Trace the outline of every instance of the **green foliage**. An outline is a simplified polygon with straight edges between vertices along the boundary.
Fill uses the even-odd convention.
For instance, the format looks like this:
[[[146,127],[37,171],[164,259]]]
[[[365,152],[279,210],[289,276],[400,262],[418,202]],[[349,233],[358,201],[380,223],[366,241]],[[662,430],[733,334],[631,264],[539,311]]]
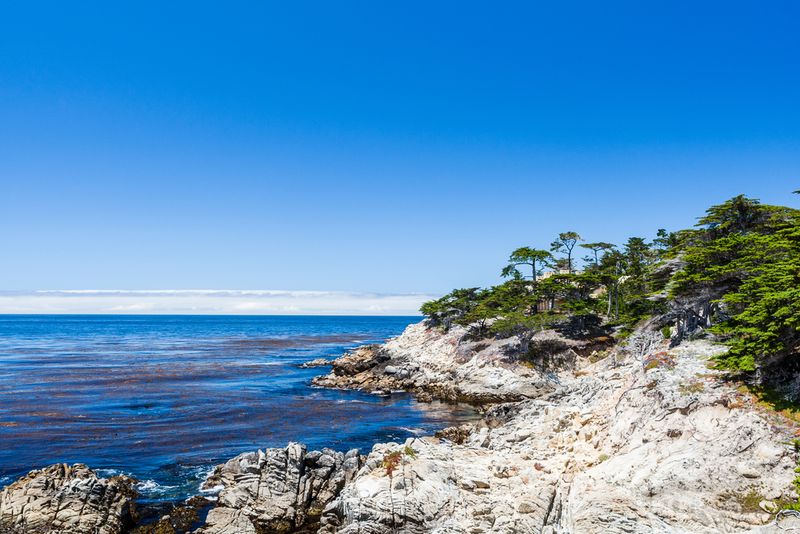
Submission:
[[[594,269],[606,293],[606,316],[614,323],[620,325],[629,330],[642,320],[659,311],[662,304],[651,298],[651,293],[659,288],[653,278],[653,269],[659,259],[659,252],[641,237],[631,237],[625,244],[621,251],[611,249],[603,256],[598,267]]]
[[[528,332],[537,332],[549,327],[564,316],[551,312],[547,312],[531,314],[527,314],[520,312],[511,311],[505,313],[494,321],[489,330],[500,337],[509,337],[515,335],[522,335]]]
[[[719,205],[712,206],[706,211],[706,215],[699,220],[698,226],[703,226],[712,238],[738,233],[743,234],[755,229],[764,223],[768,210],[757,200],[748,198],[743,195],[739,195]]]
[[[725,315],[712,329],[729,340],[730,351],[718,359],[719,367],[737,371],[753,371],[770,362],[796,352],[800,342],[800,212],[789,208],[764,205],[740,195],[720,205],[711,207],[699,223],[699,229],[684,232],[682,237],[685,268],[673,278],[672,295],[677,297],[704,298],[724,305]]]
[[[669,232],[663,228],[657,230],[656,238],[653,240],[652,247],[655,252],[660,258],[672,256],[680,243],[678,234],[674,232]]]
[[[583,248],[590,250],[593,254],[593,256],[584,258],[584,262],[593,264],[591,266],[595,268],[599,267],[600,259],[600,255],[605,253],[613,249],[615,245],[604,242],[596,242],[594,243],[588,243],[579,245]]]
[[[740,510],[745,513],[761,513],[760,503],[766,498],[755,489],[752,487],[745,492],[726,491],[720,495],[722,499],[731,501],[737,504]]]
[[[510,280],[488,289],[475,288],[457,289],[439,299],[427,302],[421,308],[422,313],[428,317],[431,324],[447,329],[456,324],[469,327],[469,335],[475,338],[516,335],[549,327],[567,318],[581,331],[584,324],[595,324],[599,315],[614,316],[614,320],[633,324],[653,308],[643,293],[646,286],[647,269],[654,255],[642,238],[632,238],[621,253],[611,243],[599,242],[580,245],[594,254],[587,261],[588,267],[582,272],[575,272],[572,254],[581,237],[575,232],[562,232],[551,246],[551,250],[563,253],[566,257],[556,260],[548,250],[520,246],[510,254],[508,263],[501,274]],[[543,275],[543,270],[548,267],[556,270]],[[526,266],[525,273],[520,271],[519,266]]]
[[[503,277],[512,277],[518,279],[525,277],[516,267],[523,265],[530,266],[531,270],[531,279],[535,281],[541,273],[542,269],[550,264],[553,258],[551,253],[545,250],[526,247],[522,247],[513,251],[509,258],[509,264],[505,267],[501,273]]]
[[[571,231],[559,233],[557,238],[551,244],[551,251],[564,253],[566,256],[566,268],[570,274],[574,271],[574,267],[572,259],[572,253],[575,246],[582,238],[577,232]]]
[[[767,385],[759,385],[749,384],[740,388],[740,392],[745,392],[751,395],[756,405],[767,410],[772,413],[776,414],[794,424],[800,423],[800,402],[791,398],[787,398],[784,392]]]
[[[641,321],[668,310],[667,298],[692,303],[713,303],[717,308],[712,331],[727,340],[731,350],[717,360],[720,367],[738,371],[752,371],[797,354],[800,338],[800,211],[785,207],[769,206],[741,195],[709,208],[693,229],[670,232],[660,228],[651,244],[641,237],[631,237],[620,248],[602,241],[579,244],[592,254],[585,258],[585,270],[576,272],[572,253],[582,238],[574,231],[560,233],[549,249],[563,256],[555,259],[548,250],[522,246],[511,253],[502,274],[508,280],[494,287],[457,289],[439,299],[424,303],[421,310],[431,323],[446,329],[455,324],[466,326],[474,338],[493,336],[530,336],[532,332],[568,323],[580,332],[603,316],[608,324],[619,326],[616,337],[623,337]],[[665,326],[664,337],[671,335]]]
[[[797,495],[800,496],[800,440],[795,438],[792,442],[794,453],[797,459],[795,469],[794,467],[795,476],[792,482]],[[791,503],[784,503],[781,509],[796,510],[800,510],[800,498],[798,501]]]
[[[726,294],[723,298],[735,315],[718,330],[731,333],[730,350],[723,359],[724,365],[749,370],[753,370],[759,361],[767,361],[770,357],[796,353],[800,342],[800,214],[796,213],[789,224],[770,235],[754,236],[738,263],[748,274],[736,290]]]
[[[420,310],[422,314],[427,316],[433,325],[440,326],[448,330],[453,323],[463,322],[466,318],[482,300],[486,292],[480,288],[467,288],[465,289],[457,289],[439,299],[426,302],[421,306]]]

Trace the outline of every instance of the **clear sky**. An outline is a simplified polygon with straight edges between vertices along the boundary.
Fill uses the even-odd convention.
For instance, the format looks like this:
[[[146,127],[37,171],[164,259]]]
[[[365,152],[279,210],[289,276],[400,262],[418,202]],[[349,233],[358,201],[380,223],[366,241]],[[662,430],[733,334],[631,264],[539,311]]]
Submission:
[[[800,187],[800,3],[794,1],[754,2],[234,2],[30,2],[5,3],[0,14],[0,289],[266,289],[380,293],[442,293],[453,287],[494,284],[509,250],[522,245],[545,247],[559,231],[576,230],[589,240],[613,241],[691,225],[707,206],[743,192],[771,203],[798,205],[790,192]]]

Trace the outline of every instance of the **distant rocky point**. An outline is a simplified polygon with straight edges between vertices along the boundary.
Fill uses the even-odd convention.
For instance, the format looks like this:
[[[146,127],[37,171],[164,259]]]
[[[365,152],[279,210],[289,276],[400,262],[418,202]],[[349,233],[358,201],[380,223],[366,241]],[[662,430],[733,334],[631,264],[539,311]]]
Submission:
[[[304,363],[299,366],[301,368],[310,368],[321,367],[331,365],[333,360],[322,358],[318,358]]]

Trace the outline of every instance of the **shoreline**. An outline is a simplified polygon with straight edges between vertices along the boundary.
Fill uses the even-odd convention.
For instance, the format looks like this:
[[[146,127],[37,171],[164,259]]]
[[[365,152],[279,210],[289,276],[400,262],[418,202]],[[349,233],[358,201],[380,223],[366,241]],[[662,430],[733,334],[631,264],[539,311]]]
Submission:
[[[127,477],[135,482],[132,488],[138,493],[137,502],[149,507],[159,507],[179,504],[193,497],[205,497],[214,496],[215,492],[204,489],[207,480],[216,468],[231,458],[227,457],[215,462],[183,466],[190,471],[197,470],[205,473],[203,477],[194,479],[194,489],[188,492],[185,497],[175,498],[160,496],[174,487],[165,482],[136,475],[135,470],[116,467],[98,466],[94,464],[88,466],[101,478]],[[433,407],[441,406],[443,411],[453,411],[453,419],[460,425],[479,421],[482,416],[477,406],[469,404],[435,399],[424,403]],[[42,471],[54,465],[89,465],[85,462],[77,461],[75,462],[45,462],[41,466],[23,469],[17,472],[0,477],[0,493],[9,485],[33,472]],[[442,422],[435,431],[412,427],[396,427],[412,436],[418,436],[436,433],[452,426]],[[383,398],[399,397],[401,399],[412,399],[414,403],[421,404],[412,393],[402,390],[397,390],[384,395],[380,395],[367,392],[358,392],[367,395]],[[357,391],[350,389],[312,385],[313,389],[334,390],[352,393]],[[344,453],[352,448],[342,444],[331,444],[330,449]],[[376,438],[375,444],[381,443],[380,438]],[[305,443],[300,441],[291,441],[287,443]],[[348,402],[364,402],[356,399]],[[357,448],[361,450],[370,450],[371,446],[365,449]],[[274,446],[280,448],[279,444]]]
[[[301,444],[243,453],[218,466],[206,482],[221,489],[217,501],[177,507],[148,526],[126,527],[122,513],[117,527],[102,532],[148,534],[191,531],[200,534],[283,532],[333,534],[388,533],[400,528],[405,532],[610,532],[608,520],[629,532],[713,532],[723,528],[732,532],[771,532],[781,502],[794,498],[791,482],[796,461],[784,445],[796,428],[774,422],[706,366],[709,357],[724,349],[704,341],[687,342],[674,348],[661,347],[652,354],[638,355],[607,340],[565,342],[550,369],[536,369],[514,363],[506,339],[475,347],[457,328],[446,334],[417,323],[384,344],[358,347],[334,361],[330,373],[314,378],[316,385],[331,384],[368,391],[394,386],[414,394],[449,399],[460,394],[485,406],[480,420],[440,430],[434,436],[412,437],[401,443],[378,443],[365,454],[324,449],[310,452]],[[179,521],[180,516],[196,517],[191,526]],[[704,429],[713,422],[713,436]],[[679,458],[683,469],[673,468]]]
[[[329,446],[344,450],[351,447],[370,448],[373,443],[407,436],[392,425],[434,430],[452,424],[446,410],[423,411],[401,395],[387,400],[371,396],[311,388],[306,384],[320,370],[299,368],[295,365],[317,357],[333,358],[358,345],[399,335],[410,320],[335,319],[305,318],[300,322],[277,320],[242,320],[238,317],[211,321],[157,319],[132,322],[122,319],[4,322],[0,328],[4,333],[0,359],[5,365],[0,387],[6,394],[0,422],[0,474],[16,479],[30,471],[56,462],[83,463],[94,467],[113,468],[144,481],[154,480],[164,487],[146,496],[157,499],[189,496],[199,484],[196,466],[212,467],[245,450],[282,446],[291,441],[302,441],[314,448]],[[358,425],[348,425],[347,420],[360,421]]]

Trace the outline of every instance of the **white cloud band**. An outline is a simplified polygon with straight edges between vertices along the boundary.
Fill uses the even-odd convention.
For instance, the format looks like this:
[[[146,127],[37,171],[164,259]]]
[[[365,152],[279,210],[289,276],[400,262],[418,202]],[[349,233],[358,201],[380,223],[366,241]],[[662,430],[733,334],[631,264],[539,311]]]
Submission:
[[[433,296],[421,294],[387,294],[321,291],[241,290],[39,290],[35,291],[0,291],[0,313],[10,314],[209,314],[252,315],[418,315],[419,306]]]

